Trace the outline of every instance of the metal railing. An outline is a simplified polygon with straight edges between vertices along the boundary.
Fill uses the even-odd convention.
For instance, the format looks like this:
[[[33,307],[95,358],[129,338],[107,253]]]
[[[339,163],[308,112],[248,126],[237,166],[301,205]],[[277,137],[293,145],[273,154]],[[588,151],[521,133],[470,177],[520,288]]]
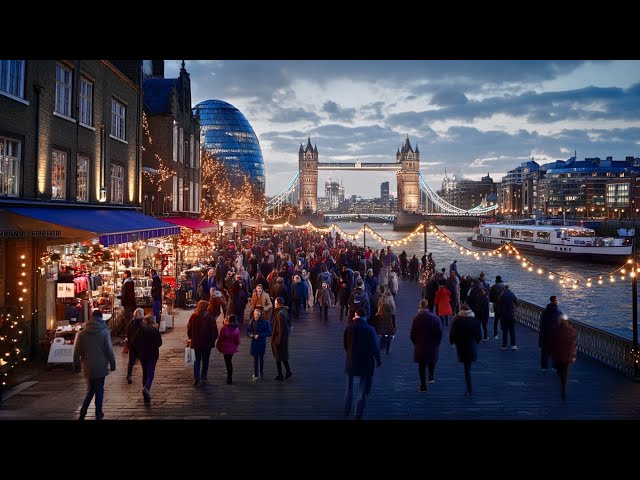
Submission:
[[[576,330],[578,351],[592,358],[629,376],[633,375],[632,344],[631,340],[593,327],[578,321],[569,319],[571,323]],[[516,321],[535,331],[539,331],[539,325],[540,315],[544,309],[537,305],[522,300],[518,300],[519,305],[516,309]]]

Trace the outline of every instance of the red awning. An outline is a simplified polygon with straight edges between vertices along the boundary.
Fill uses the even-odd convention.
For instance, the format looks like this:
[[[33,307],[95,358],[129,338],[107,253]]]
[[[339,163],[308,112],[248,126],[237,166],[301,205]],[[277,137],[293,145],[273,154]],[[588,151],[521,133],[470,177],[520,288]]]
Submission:
[[[163,216],[162,220],[170,223],[191,229],[198,233],[217,232],[218,226],[209,222],[203,221],[203,220],[186,217],[170,217],[164,218]]]

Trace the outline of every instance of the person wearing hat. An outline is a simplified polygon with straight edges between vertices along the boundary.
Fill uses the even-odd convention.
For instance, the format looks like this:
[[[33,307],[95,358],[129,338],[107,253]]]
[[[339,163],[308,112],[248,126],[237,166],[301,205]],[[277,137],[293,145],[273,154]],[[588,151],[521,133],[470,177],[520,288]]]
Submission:
[[[97,420],[102,420],[104,416],[102,409],[104,396],[104,388],[105,378],[110,371],[116,371],[116,362],[110,333],[100,311],[96,309],[80,331],[74,344],[73,355],[74,372],[79,372],[82,366],[87,384],[87,392],[80,410],[79,420],[84,420],[89,406],[95,395],[95,415]]]

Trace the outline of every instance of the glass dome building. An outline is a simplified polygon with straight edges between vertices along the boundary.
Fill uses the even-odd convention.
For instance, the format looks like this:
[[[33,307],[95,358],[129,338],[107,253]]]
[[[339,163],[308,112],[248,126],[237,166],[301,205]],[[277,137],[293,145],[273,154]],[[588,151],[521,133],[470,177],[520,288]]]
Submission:
[[[198,112],[200,116],[201,136],[201,147],[223,161],[229,167],[237,169],[247,174],[264,193],[265,187],[264,163],[258,139],[253,129],[244,115],[235,106],[220,100],[206,100],[194,106],[194,113]]]

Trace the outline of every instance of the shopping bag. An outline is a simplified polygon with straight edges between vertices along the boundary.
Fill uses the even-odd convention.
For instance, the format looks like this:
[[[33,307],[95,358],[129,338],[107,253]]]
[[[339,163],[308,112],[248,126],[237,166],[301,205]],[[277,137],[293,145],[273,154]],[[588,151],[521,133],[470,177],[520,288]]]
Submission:
[[[166,322],[163,318],[160,322],[159,327],[159,331],[160,333],[164,333],[166,330]]]
[[[128,354],[129,352],[129,344],[128,339],[125,339],[124,342],[123,354]]]
[[[184,360],[185,366],[195,361],[195,350],[189,347],[185,347],[184,356]]]

